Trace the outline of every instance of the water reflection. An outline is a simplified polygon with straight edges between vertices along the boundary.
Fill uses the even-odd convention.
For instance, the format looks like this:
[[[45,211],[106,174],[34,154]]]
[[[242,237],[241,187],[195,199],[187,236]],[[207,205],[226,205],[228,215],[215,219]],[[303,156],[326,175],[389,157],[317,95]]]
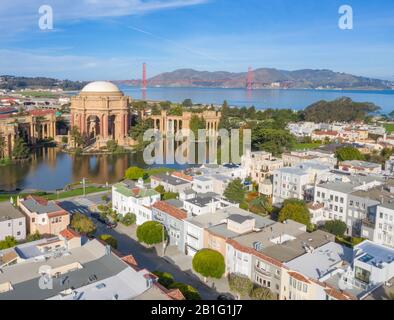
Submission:
[[[131,166],[147,167],[144,161],[141,153],[126,154],[120,155],[103,155],[81,156],[70,155],[62,152],[56,148],[42,148],[34,151],[31,160],[26,162],[11,165],[4,167],[0,167],[0,190],[11,191],[17,189],[35,189],[52,191],[62,188],[66,185],[71,183],[80,182],[83,178],[87,178],[89,182],[104,184],[117,182],[122,179],[126,169]],[[182,168],[178,164],[167,167]]]

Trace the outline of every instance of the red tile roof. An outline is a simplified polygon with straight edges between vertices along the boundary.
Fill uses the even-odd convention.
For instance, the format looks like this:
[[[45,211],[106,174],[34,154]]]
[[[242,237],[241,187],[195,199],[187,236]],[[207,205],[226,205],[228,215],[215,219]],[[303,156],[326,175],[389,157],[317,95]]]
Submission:
[[[314,134],[317,135],[326,135],[337,136],[338,134],[338,132],[336,131],[315,131]]]
[[[309,285],[310,282],[307,278],[300,274],[292,271],[288,272],[288,274],[293,278],[299,281],[301,281],[305,283],[308,283]]]
[[[193,177],[185,174],[181,172],[174,172],[173,171],[172,176],[175,177],[188,181],[193,181]]]
[[[152,207],[168,214],[176,218],[176,219],[183,220],[187,218],[187,213],[184,211],[174,206],[173,206],[166,202],[161,201],[157,201]]]
[[[251,254],[260,258],[266,261],[279,267],[282,267],[282,263],[279,261],[264,254],[263,254],[252,248],[246,247],[240,244],[234,240],[232,239],[225,241],[236,249],[236,250]]]
[[[55,111],[53,110],[45,110],[38,109],[30,111],[29,110],[29,114],[33,116],[43,116],[51,114],[55,114]]]

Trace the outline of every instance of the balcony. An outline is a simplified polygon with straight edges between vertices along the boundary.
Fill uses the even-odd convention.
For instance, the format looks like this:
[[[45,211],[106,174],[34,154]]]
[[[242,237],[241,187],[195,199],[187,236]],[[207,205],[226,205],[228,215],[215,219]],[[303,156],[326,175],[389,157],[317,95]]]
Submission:
[[[254,267],[255,271],[266,277],[271,277],[272,275],[272,273],[264,270],[255,265]]]

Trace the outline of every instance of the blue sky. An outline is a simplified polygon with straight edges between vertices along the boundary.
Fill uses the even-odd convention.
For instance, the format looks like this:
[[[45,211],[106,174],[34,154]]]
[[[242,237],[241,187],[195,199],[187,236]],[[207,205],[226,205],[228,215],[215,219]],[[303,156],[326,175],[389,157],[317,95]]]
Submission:
[[[296,0],[47,0],[3,0],[0,6],[0,74],[8,74],[32,76],[49,76],[63,79],[86,80],[108,79],[106,80],[140,78],[142,61],[148,63],[148,76],[180,68],[192,68],[200,70],[244,72],[249,67],[270,67],[289,70],[308,68],[327,69],[360,75],[394,80],[394,2],[390,0]],[[43,31],[38,28],[38,8],[44,4],[51,5],[54,11],[54,31]],[[342,30],[338,28],[339,7],[344,4],[351,5],[354,11],[354,30]]]

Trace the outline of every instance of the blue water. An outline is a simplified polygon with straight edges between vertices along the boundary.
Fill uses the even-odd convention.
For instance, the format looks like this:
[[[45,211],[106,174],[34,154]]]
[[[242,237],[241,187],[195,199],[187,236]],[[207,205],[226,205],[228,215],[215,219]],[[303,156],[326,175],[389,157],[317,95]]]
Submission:
[[[185,99],[191,98],[194,103],[211,104],[222,104],[225,99],[231,106],[254,106],[259,109],[274,108],[289,108],[298,110],[306,107],[320,100],[333,100],[345,96],[350,98],[358,102],[372,102],[382,108],[381,113],[388,113],[394,110],[394,90],[375,91],[351,90],[312,90],[294,89],[282,90],[268,89],[254,90],[250,92],[244,89],[201,88],[171,88],[160,87],[156,88],[149,88],[146,92],[146,98],[150,100],[168,100],[174,102],[181,102]],[[142,92],[140,88],[124,86],[119,87],[128,95],[136,99],[142,99]]]

